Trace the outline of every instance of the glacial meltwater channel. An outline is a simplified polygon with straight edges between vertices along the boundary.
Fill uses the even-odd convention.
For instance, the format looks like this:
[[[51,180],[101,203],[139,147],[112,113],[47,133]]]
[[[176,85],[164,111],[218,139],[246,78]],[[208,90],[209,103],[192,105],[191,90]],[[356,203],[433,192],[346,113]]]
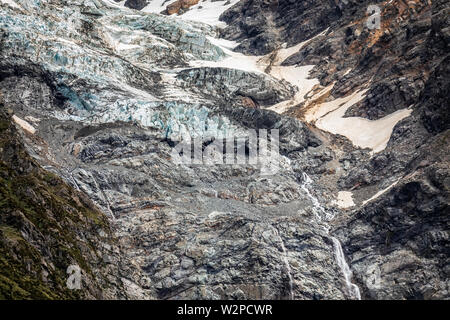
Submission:
[[[343,274],[346,287],[348,295],[353,299],[361,300],[361,297],[359,288],[356,284],[352,283],[352,272],[346,260],[340,241],[335,237],[331,236],[329,232],[330,228],[328,223],[334,216],[326,211],[315,196],[313,196],[308,187],[311,187],[312,181],[310,177],[305,173],[303,173],[303,181],[302,188],[311,200],[313,204],[313,212],[316,218],[320,222],[324,225],[324,229],[333,241],[334,251],[336,261],[341,270]]]

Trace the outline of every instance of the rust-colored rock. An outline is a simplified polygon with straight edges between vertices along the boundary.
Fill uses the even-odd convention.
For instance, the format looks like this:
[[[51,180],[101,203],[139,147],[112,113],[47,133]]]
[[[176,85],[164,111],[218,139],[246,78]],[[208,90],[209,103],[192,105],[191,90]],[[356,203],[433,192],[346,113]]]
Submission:
[[[241,100],[242,105],[246,106],[244,107],[259,109],[260,107],[259,103],[257,101],[250,97],[242,97]]]
[[[168,14],[170,15],[179,13],[181,9],[187,9],[194,5],[198,4],[199,2],[199,0],[178,0],[170,4],[166,7],[167,13]]]

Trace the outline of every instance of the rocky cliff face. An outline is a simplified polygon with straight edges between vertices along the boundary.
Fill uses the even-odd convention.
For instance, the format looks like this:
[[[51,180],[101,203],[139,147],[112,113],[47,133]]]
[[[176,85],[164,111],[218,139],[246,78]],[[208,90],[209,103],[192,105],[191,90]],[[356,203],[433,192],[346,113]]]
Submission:
[[[3,270],[0,294],[6,298],[259,299],[448,299],[449,195],[448,120],[448,4],[443,1],[377,1],[381,13],[380,28],[368,28],[367,1],[201,1],[171,17],[160,14],[171,3],[163,0],[117,2],[93,0],[61,1],[3,0],[0,15],[0,88],[9,117],[3,112],[2,157],[2,206],[1,225]],[[279,129],[279,152],[273,160],[279,164],[276,171],[264,175],[264,164],[175,164],[173,149],[187,133],[200,140],[203,151],[220,138],[249,138],[249,129],[269,129],[269,140],[276,139],[271,129]],[[72,263],[81,266],[83,277],[83,291],[68,290],[65,285],[65,268]],[[31,291],[30,283],[40,284]]]
[[[0,116],[1,122],[0,143],[1,153],[0,236],[1,264],[0,273],[0,299],[108,299],[124,297],[123,288],[115,262],[120,259],[118,244],[112,233],[110,222],[86,196],[70,187],[54,174],[44,170],[29,156],[9,115],[5,112],[3,103],[1,103],[2,110]],[[71,290],[66,283],[70,274],[69,266],[79,266],[81,270],[81,290]]]

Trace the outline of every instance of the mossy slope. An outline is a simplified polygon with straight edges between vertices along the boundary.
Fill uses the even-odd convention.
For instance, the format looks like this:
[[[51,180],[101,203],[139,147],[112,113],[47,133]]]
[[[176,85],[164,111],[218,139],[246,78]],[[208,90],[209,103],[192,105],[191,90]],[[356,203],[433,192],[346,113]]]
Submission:
[[[110,228],[107,218],[82,194],[76,191],[56,176],[42,169],[34,160],[29,157],[9,116],[5,111],[5,107],[0,102],[0,299],[68,299],[103,298],[100,282],[108,282],[99,275],[98,269],[103,264],[100,249],[100,242],[110,242]],[[68,290],[66,283],[68,276],[66,272],[68,265],[79,265],[82,270],[82,290]]]

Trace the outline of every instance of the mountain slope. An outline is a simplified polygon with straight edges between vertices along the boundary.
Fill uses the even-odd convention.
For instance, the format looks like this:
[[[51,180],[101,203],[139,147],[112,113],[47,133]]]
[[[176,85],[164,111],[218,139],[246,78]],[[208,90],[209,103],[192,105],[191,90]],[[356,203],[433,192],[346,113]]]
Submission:
[[[448,98],[448,4],[444,1],[380,1],[382,29],[367,29],[367,1],[201,1],[170,16],[161,13],[170,3],[162,0],[117,2],[104,0],[44,1],[3,1],[0,16],[0,88],[25,145],[20,156],[36,172],[23,183],[33,189],[38,198],[20,188],[4,187],[7,201],[24,198],[31,214],[42,214],[49,222],[38,231],[46,236],[35,253],[14,254],[14,240],[27,245],[18,231],[28,224],[22,219],[16,228],[11,211],[5,211],[3,236],[9,264],[14,263],[43,289],[27,293],[28,283],[19,283],[14,271],[4,275],[4,281],[23,288],[5,298],[39,297],[56,298],[216,299],[448,299]],[[219,159],[223,156],[219,149],[211,149],[220,140],[248,139],[242,153],[249,158],[250,129],[268,129],[268,142],[277,137],[271,129],[279,129],[279,152],[271,159],[279,169],[266,175],[267,163],[174,163],[174,149],[188,134]],[[54,242],[72,249],[52,275],[57,283],[41,282],[40,270],[28,270],[22,257],[40,258]],[[81,265],[87,292],[75,292],[64,289],[64,269],[69,262]],[[4,159],[4,175],[10,179],[24,175],[11,157]],[[51,249],[45,263],[59,261]],[[108,236],[97,236],[100,226]],[[90,246],[105,248],[99,254]],[[50,181],[41,167],[52,173]],[[5,117],[6,128],[13,129]]]
[[[1,258],[0,263],[0,299],[99,299],[120,297],[120,282],[114,266],[106,262],[108,251],[117,246],[112,237],[110,224],[104,215],[89,201],[85,195],[75,191],[55,175],[42,169],[37,163],[28,156],[19,136],[9,116],[2,109],[1,118],[0,146],[1,150],[0,241]],[[67,272],[69,265],[77,265],[82,269],[82,290],[70,290],[66,283],[68,276]]]

